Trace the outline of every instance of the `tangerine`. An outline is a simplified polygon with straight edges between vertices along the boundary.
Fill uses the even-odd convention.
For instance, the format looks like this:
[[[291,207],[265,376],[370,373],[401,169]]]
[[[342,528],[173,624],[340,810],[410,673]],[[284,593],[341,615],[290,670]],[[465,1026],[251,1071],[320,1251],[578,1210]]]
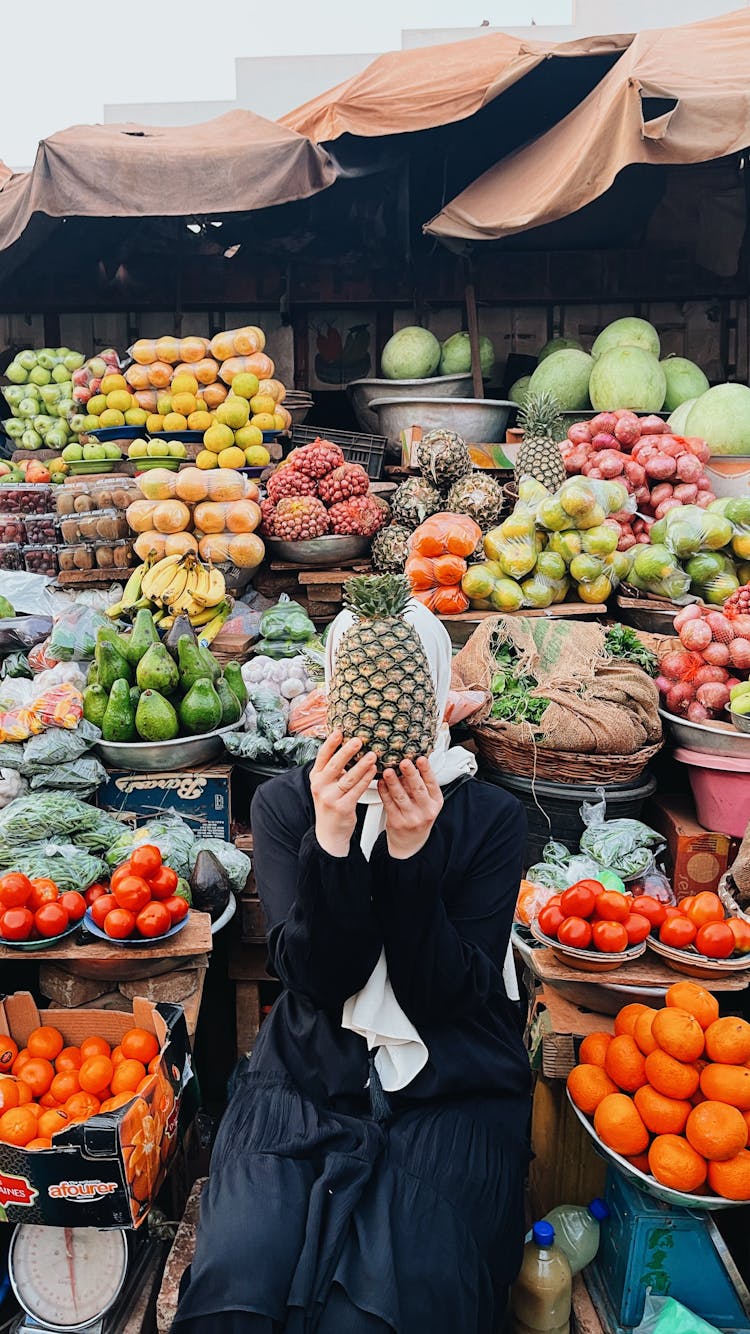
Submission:
[[[71,1121],[84,1121],[97,1113],[100,1109],[100,1101],[94,1095],[81,1091],[71,1096],[66,1102],[65,1109]]]
[[[661,1094],[647,1084],[636,1091],[634,1098],[635,1105],[644,1123],[650,1132],[656,1135],[683,1133],[691,1111],[691,1105],[688,1101],[674,1099]]]
[[[637,1046],[633,1037],[627,1034],[620,1034],[614,1038],[607,1050],[605,1061],[605,1071],[620,1089],[632,1093],[647,1082],[644,1056]]]
[[[656,1013],[652,1026],[652,1035],[660,1049],[675,1059],[685,1063],[694,1062],[702,1055],[705,1043],[703,1031],[697,1020],[690,1013],[674,1008],[668,1007]]]
[[[144,1029],[135,1027],[128,1031],[124,1036],[121,1042],[121,1050],[126,1058],[135,1060],[140,1062],[145,1066],[159,1054],[159,1043],[153,1034]]]
[[[54,1062],[57,1073],[79,1069],[83,1060],[79,1048],[75,1046],[65,1046],[57,1057]]]
[[[19,1100],[18,1085],[17,1081],[10,1076],[2,1076],[0,1079],[0,1112],[12,1109],[19,1105]]]
[[[0,1071],[7,1074],[11,1071],[18,1054],[18,1047],[14,1040],[7,1035],[0,1035]]]
[[[748,1128],[742,1113],[736,1108],[719,1102],[707,1100],[692,1110],[687,1122],[685,1134],[692,1147],[705,1158],[711,1161],[725,1161],[733,1157],[747,1146]]]
[[[648,1009],[637,1018],[633,1034],[636,1044],[645,1057],[658,1049],[658,1045],[652,1033],[652,1026],[658,1010]]]
[[[707,1166],[705,1159],[681,1136],[668,1134],[659,1136],[652,1142],[648,1155],[651,1174],[662,1184],[672,1189],[691,1193],[699,1190],[706,1180]]]
[[[699,1085],[699,1072],[694,1065],[682,1063],[661,1050],[657,1050],[646,1057],[645,1066],[647,1079],[651,1086],[664,1095],[679,1100],[687,1100],[693,1096]]]
[[[57,1100],[49,1091],[40,1097],[39,1104],[42,1109],[53,1109],[58,1106]],[[31,1095],[31,1091],[29,1088],[29,1092]]]
[[[134,1059],[124,1059],[114,1071],[111,1082],[111,1092],[113,1096],[126,1091],[134,1093],[138,1086],[145,1076],[146,1070],[142,1062]]]
[[[103,1037],[97,1036],[90,1036],[81,1043],[80,1050],[82,1061],[96,1055],[110,1056],[110,1045]]]
[[[26,1106],[7,1110],[0,1117],[0,1141],[20,1147],[26,1146],[31,1139],[37,1137],[37,1119],[34,1113]]]
[[[724,1198],[734,1200],[750,1200],[750,1152],[746,1149],[740,1151],[736,1156],[725,1161],[708,1163],[708,1182],[713,1191]]]
[[[700,1076],[700,1088],[706,1099],[726,1103],[743,1111],[750,1111],[750,1069],[733,1065],[714,1063],[706,1066]]]
[[[579,1063],[584,1064],[594,1065],[604,1068],[607,1049],[613,1039],[611,1034],[604,1032],[595,1032],[586,1036],[582,1041],[579,1052]]]
[[[77,1070],[65,1070],[55,1075],[50,1086],[49,1094],[59,1103],[63,1104],[74,1094],[80,1091],[80,1084]]]
[[[607,1095],[600,1103],[594,1115],[594,1126],[597,1134],[604,1144],[615,1152],[627,1156],[640,1154],[648,1148],[649,1134],[632,1099],[621,1093]]]
[[[47,1093],[55,1074],[55,1070],[50,1060],[42,1057],[31,1057],[23,1066],[20,1073],[20,1078],[29,1085],[33,1094],[37,1098]]]
[[[135,1093],[131,1091],[124,1091],[106,1100],[101,1103],[100,1112],[104,1113],[113,1111],[125,1105],[133,1100]]]
[[[51,1139],[43,1137],[36,1137],[28,1142],[25,1147],[29,1150],[47,1149],[52,1147]]]
[[[650,1172],[647,1153],[642,1154],[627,1156],[627,1161],[637,1170],[647,1174]]]
[[[650,1008],[641,1003],[632,1003],[623,1007],[616,1016],[614,1022],[614,1032],[616,1036],[624,1034],[634,1037],[635,1024],[642,1013]]]
[[[694,982],[685,980],[673,984],[666,992],[665,1001],[667,1007],[682,1009],[697,1019],[704,1031],[719,1017],[719,1003],[714,995]]]
[[[37,1131],[39,1136],[51,1138],[68,1124],[70,1119],[66,1111],[62,1107],[45,1111],[38,1120],[37,1127]]]
[[[31,1088],[19,1078],[16,1080],[18,1092],[18,1105],[20,1106],[32,1104],[33,1099],[33,1094]]]
[[[19,1052],[13,1063],[12,1069],[12,1073],[17,1076],[24,1065],[28,1060],[32,1059],[27,1049],[23,1047]]]
[[[64,1048],[64,1040],[59,1030],[51,1026],[41,1026],[32,1031],[27,1042],[27,1049],[33,1058],[44,1058],[52,1063]]]
[[[744,1065],[750,1058],[750,1023],[740,1018],[728,1017],[718,1019],[706,1030],[705,1039],[706,1055],[714,1062],[732,1065]]]
[[[98,1095],[108,1088],[113,1077],[115,1069],[110,1057],[102,1055],[94,1055],[84,1060],[78,1075],[81,1090],[88,1093]]]

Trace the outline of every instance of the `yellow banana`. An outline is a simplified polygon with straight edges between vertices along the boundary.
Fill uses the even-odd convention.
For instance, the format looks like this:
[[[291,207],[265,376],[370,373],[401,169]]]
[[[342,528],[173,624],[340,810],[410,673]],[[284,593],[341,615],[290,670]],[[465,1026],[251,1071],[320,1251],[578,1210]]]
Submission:
[[[174,555],[163,559],[155,563],[144,578],[142,586],[143,593],[153,600],[161,602],[163,594],[183,562],[183,555]]]
[[[210,606],[199,610],[195,609],[192,612],[188,613],[191,624],[195,627],[199,627],[208,624],[209,621],[213,619],[216,614],[216,607]]]
[[[206,607],[217,606],[225,596],[226,590],[225,580],[221,571],[211,567],[209,575],[209,584],[208,589],[205,593],[195,594],[195,601],[201,606]]]
[[[147,560],[131,574],[124,588],[122,598],[106,610],[106,615],[111,619],[118,619],[121,613],[127,610],[140,600],[144,576],[148,573],[152,562]]]
[[[205,597],[209,590],[209,568],[197,559],[195,565],[195,579],[193,587],[196,598],[200,599]]]
[[[200,646],[209,645],[218,634],[230,614],[232,607],[232,599],[224,598],[214,609],[215,614],[206,626],[202,628],[198,637]]]

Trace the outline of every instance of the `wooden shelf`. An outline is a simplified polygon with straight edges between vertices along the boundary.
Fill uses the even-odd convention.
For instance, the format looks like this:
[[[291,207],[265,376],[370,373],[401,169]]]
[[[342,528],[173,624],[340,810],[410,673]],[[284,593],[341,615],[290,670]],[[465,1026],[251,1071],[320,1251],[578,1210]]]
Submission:
[[[9,948],[0,944],[0,961],[4,964],[10,962],[32,963],[47,960],[58,962],[65,960],[83,960],[121,963],[127,960],[137,962],[168,958],[176,959],[209,953],[212,949],[211,920],[208,914],[192,910],[189,919],[183,930],[163,944],[155,946],[124,946],[111,944],[95,939],[83,945],[77,945],[78,933],[74,933],[58,943],[47,948],[31,951]]]

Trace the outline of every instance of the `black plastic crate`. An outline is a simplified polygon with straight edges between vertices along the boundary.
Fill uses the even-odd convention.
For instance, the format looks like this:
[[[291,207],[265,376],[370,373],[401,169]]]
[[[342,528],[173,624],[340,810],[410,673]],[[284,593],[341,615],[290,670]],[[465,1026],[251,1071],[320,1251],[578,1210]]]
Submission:
[[[370,480],[377,480],[381,477],[384,464],[387,438],[371,434],[338,430],[304,425],[293,425],[292,430],[292,443],[295,448],[311,443],[320,438],[340,446],[347,462],[360,464],[367,472]]]

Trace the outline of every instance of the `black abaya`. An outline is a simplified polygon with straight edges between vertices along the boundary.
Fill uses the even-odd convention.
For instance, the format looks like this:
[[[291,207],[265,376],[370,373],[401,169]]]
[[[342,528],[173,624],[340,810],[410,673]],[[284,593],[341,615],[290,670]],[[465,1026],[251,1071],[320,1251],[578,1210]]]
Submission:
[[[505,995],[502,973],[521,868],[526,819],[518,802],[498,787],[467,780],[450,793],[423,850],[410,860],[393,860],[381,835],[367,863],[355,838],[347,858],[332,858],[317,845],[307,769],[265,783],[252,804],[256,875],[269,926],[270,967],[284,985],[222,1122],[204,1196],[195,1258],[176,1321],[174,1334],[368,1334],[491,1334],[501,1296],[521,1262],[530,1078],[518,1009]],[[376,1120],[371,1111],[366,1041],[340,1026],[343,1002],[364,986],[384,946],[394,994],[430,1049],[428,1063],[408,1087],[390,1096],[388,1119]]]

